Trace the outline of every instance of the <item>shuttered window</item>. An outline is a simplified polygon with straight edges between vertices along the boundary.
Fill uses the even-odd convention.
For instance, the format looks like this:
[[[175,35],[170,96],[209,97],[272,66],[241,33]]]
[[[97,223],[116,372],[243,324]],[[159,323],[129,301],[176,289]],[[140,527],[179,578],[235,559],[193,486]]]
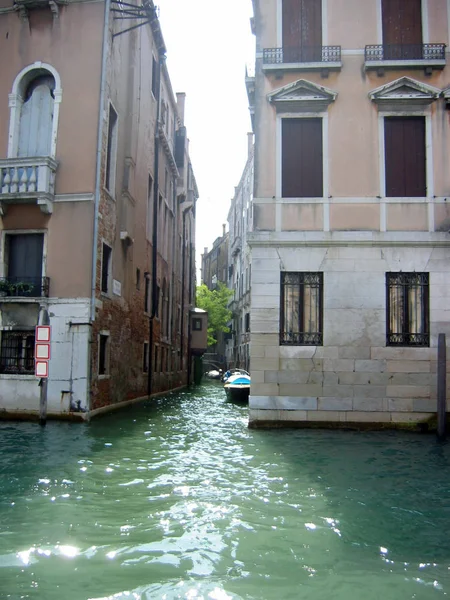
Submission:
[[[322,60],[322,0],[283,0],[282,16],[283,46],[284,62],[314,62]]]
[[[425,117],[386,117],[384,121],[385,137],[385,155],[386,197],[426,197],[426,169],[425,146]]]
[[[383,51],[385,60],[422,59],[422,21],[421,0],[382,0]]]
[[[282,120],[282,197],[286,198],[299,197],[323,197],[323,159],[322,136],[322,118],[290,118]]]

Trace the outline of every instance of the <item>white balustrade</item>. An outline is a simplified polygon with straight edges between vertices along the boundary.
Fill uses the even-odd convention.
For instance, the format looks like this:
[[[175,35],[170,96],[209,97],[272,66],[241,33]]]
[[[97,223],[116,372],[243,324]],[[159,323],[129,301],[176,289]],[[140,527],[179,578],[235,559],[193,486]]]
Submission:
[[[0,200],[12,201],[11,195],[40,195],[44,194],[49,195],[54,195],[54,181],[57,164],[55,160],[49,157],[40,157],[36,158],[24,158],[0,159]]]

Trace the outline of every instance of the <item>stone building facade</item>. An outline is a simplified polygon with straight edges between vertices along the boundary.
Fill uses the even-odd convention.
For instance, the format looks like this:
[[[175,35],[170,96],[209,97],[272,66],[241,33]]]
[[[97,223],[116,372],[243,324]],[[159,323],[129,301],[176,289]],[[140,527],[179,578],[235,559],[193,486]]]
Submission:
[[[252,232],[248,234],[252,264],[250,425],[330,423],[358,423],[391,424],[426,421],[436,412],[436,369],[438,333],[450,334],[450,255],[449,82],[450,6],[446,0],[275,0],[253,0],[256,43],[256,77],[248,83],[255,136],[255,179]]]
[[[249,132],[247,160],[238,185],[235,188],[235,193],[231,203],[228,215],[229,231],[229,275],[228,286],[234,293],[231,299],[230,306],[232,313],[231,329],[232,333],[227,343],[227,366],[232,367],[237,367],[250,370],[250,335],[251,321],[250,312],[251,290],[251,258],[247,241],[248,232],[252,230],[254,157],[253,134]]]
[[[47,407],[48,415],[84,419],[113,406],[186,385],[188,380],[190,312],[195,292],[195,208],[198,192],[189,156],[184,116],[185,94],[174,95],[165,62],[165,47],[154,2],[132,8],[114,0],[61,2],[4,0],[0,5],[0,53],[4,59],[0,84],[0,288],[1,340],[0,363],[0,415],[32,417],[39,409],[39,387],[34,372],[34,329],[44,313],[49,316],[51,333]]]

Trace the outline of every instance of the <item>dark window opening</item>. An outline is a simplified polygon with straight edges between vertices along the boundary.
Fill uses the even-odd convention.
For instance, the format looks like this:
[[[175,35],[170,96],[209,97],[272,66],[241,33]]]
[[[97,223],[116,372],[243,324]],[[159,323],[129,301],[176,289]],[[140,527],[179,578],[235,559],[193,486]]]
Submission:
[[[139,290],[140,290],[140,282],[141,276],[140,278],[141,273],[139,268],[137,268],[136,271],[136,289]]]
[[[192,327],[194,331],[202,331],[202,319],[200,318],[194,318],[193,320]]]
[[[110,103],[109,108],[108,133],[106,162],[105,175],[105,185],[109,192],[114,193],[116,159],[117,139],[117,114]]]
[[[296,197],[323,197],[323,157],[322,118],[287,118],[282,120],[282,194],[283,198]]]
[[[1,338],[0,373],[7,374],[34,374],[35,370],[34,360],[35,344],[35,332],[34,331],[1,331]]]
[[[98,371],[99,375],[103,375],[107,373],[107,361],[108,357],[107,356],[108,344],[109,336],[107,335],[100,334],[99,339],[99,362]]]
[[[386,273],[386,289],[387,323],[386,342],[388,346],[423,346],[428,347],[430,343],[429,326],[429,273]]]
[[[427,193],[426,186],[425,117],[384,117],[385,140],[386,197],[425,197]]]
[[[109,292],[109,282],[110,264],[111,260],[112,250],[107,244],[103,243],[102,261],[101,280],[101,290],[104,294]]]
[[[281,292],[280,345],[323,345],[323,273],[312,273],[282,272],[281,277]]]

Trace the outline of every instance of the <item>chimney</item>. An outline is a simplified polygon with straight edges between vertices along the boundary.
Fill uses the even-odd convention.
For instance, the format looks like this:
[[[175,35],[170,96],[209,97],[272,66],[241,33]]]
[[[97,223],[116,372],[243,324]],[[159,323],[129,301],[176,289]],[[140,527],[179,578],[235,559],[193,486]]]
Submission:
[[[225,237],[226,233],[226,224],[224,224],[222,225],[223,229],[223,232],[222,237]]]
[[[184,125],[185,107],[185,105],[186,93],[182,92],[178,92],[176,93],[177,103],[178,115],[181,121],[181,124]]]
[[[206,256],[208,252],[208,247],[204,247],[204,256]]]
[[[248,132],[247,134],[248,138],[248,157],[250,157],[253,149],[253,134],[252,132]]]

